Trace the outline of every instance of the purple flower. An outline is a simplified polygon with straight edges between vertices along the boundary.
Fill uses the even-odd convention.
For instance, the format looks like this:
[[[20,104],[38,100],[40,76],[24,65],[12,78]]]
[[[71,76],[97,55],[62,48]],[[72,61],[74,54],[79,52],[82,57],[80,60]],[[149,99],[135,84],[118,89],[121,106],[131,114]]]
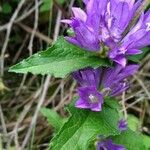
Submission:
[[[149,10],[146,14],[142,14],[138,22],[131,30],[123,39],[121,42],[121,45],[116,45],[109,53],[109,57],[116,62],[124,66],[126,65],[126,57],[129,55],[136,55],[142,53],[142,51],[140,49],[146,46],[150,45],[150,12]]]
[[[102,141],[97,144],[97,150],[125,150],[125,147],[124,147],[120,145],[114,144],[111,139],[107,139],[109,140]]]
[[[120,94],[128,88],[129,86],[128,82],[123,79],[125,79],[130,76],[134,74],[137,70],[138,69],[138,65],[129,65],[124,68],[122,66],[118,65],[116,67],[112,68],[99,68],[95,69],[89,68],[84,69],[74,72],[73,75],[74,79],[77,80],[78,85],[79,83],[78,93],[80,98],[76,101],[76,107],[81,108],[91,109],[93,111],[101,111],[102,106],[104,99],[105,96],[116,96]]]
[[[79,97],[80,97],[76,103],[75,106],[79,108],[83,108],[85,109],[89,108],[93,111],[100,111],[102,106],[103,100],[103,95],[98,91],[97,90],[95,87],[82,87],[78,88]]]
[[[127,130],[127,121],[123,119],[121,119],[120,121],[119,119],[118,126],[119,130],[120,128],[120,131],[124,131]]]
[[[78,84],[83,87],[88,86],[92,86],[98,88],[100,80],[99,80],[101,73],[101,69],[94,69],[90,68],[86,68],[81,70],[80,70],[73,73],[73,77],[76,81],[77,79]]]
[[[93,12],[89,13],[90,9],[91,10],[90,6],[87,5],[87,14],[82,10],[79,8],[73,7],[72,10],[74,17],[70,20],[62,20],[62,22],[69,24],[74,31],[75,32],[75,36],[73,37],[66,37],[66,39],[70,42],[88,50],[93,51],[98,51],[100,49],[99,38],[99,24],[100,22],[99,17],[96,12],[94,8],[92,8]]]
[[[141,52],[140,48],[150,45],[150,10],[146,14],[142,14],[140,18],[138,23],[132,27],[129,33],[123,38],[122,35],[131,20],[134,16],[137,9],[143,1],[141,0],[136,1],[134,0],[84,0],[86,7],[86,12],[85,12],[79,8],[72,7],[73,15],[72,19],[68,20],[63,20],[62,22],[69,24],[74,31],[75,35],[71,37],[66,37],[67,40],[72,43],[77,45],[90,51],[106,51],[106,46],[108,51],[108,57],[112,60],[125,67],[127,62],[126,57],[129,55],[133,55],[140,54]]]
[[[139,1],[138,3],[135,3],[135,0],[108,0],[107,2],[107,6],[105,10],[105,12],[102,16],[100,27],[100,40],[102,40],[110,49],[114,48],[121,39],[122,38],[122,34],[132,18],[135,12],[135,11],[139,5]]]
[[[77,81],[80,86],[78,89],[78,93],[80,98],[77,100],[75,106],[78,108],[82,108],[91,109],[93,111],[101,111],[102,106],[103,102],[103,95],[98,91],[100,79],[99,80],[101,73],[101,69],[97,69],[87,68],[88,69],[84,69],[74,72],[73,75],[74,79],[77,80]]]
[[[113,68],[105,68],[104,71],[103,78],[101,82],[102,82],[102,87],[106,88],[107,89],[109,88],[110,90],[110,94],[108,95],[112,96],[116,96],[120,94],[125,91],[129,87],[129,83],[128,82],[123,79],[125,79],[130,76],[134,74],[138,70],[139,66],[137,65],[129,65],[125,67],[119,66],[121,65],[117,65]]]

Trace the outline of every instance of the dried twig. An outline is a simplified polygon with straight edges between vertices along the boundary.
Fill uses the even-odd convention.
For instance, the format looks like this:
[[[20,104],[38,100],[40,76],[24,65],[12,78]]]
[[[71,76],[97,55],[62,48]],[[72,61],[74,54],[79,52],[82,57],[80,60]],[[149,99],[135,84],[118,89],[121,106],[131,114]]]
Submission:
[[[39,38],[49,44],[53,42],[54,41],[47,36],[41,33],[36,31],[35,34],[35,36]],[[29,27],[21,23],[17,23],[20,27],[26,31],[31,34],[32,32],[32,28]]]
[[[23,20],[33,13],[43,2],[43,0],[39,1],[37,5],[35,5],[29,10],[25,13],[18,17],[15,21],[15,23],[17,23]]]
[[[3,76],[4,72],[4,55],[7,48],[7,47],[9,40],[10,35],[12,26],[14,22],[14,21],[16,18],[18,14],[26,0],[21,0],[20,3],[19,3],[17,8],[16,9],[9,22],[7,25],[7,31],[4,44],[2,48],[1,55],[1,63],[0,67],[1,71],[1,76]]]
[[[141,86],[145,92],[149,99],[150,101],[150,93],[144,84],[140,79],[140,78],[137,77],[139,76],[134,75],[134,77],[138,82]]]
[[[3,133],[6,134],[7,134],[7,130],[5,122],[3,113],[1,105],[0,106],[0,114],[1,122],[3,130]]]
[[[44,84],[43,91],[43,92],[40,98],[35,112],[31,122],[28,130],[24,140],[21,147],[21,150],[25,150],[24,149],[29,139],[33,128],[35,127],[37,118],[38,116],[38,114],[45,99],[49,85],[49,82],[51,77],[49,76],[47,76],[47,77]]]
[[[10,139],[7,144],[7,146],[8,148],[10,144],[14,137],[14,140],[17,141],[18,141],[18,136],[19,126],[20,124],[23,120],[29,111],[35,99],[41,94],[42,86],[36,91],[36,92],[32,97],[31,95],[32,100],[33,101],[31,101],[26,105],[25,105],[24,109],[21,113],[18,119],[12,132],[13,133],[11,137],[10,138]],[[17,145],[16,146],[17,150],[20,150],[20,148],[19,144],[16,143],[18,142],[15,142]]]
[[[39,3],[38,0],[35,0],[35,7],[36,7],[35,11],[35,15],[34,28],[33,28],[30,40],[28,47],[30,55],[31,57],[32,53],[33,43],[34,38],[38,25],[39,12],[38,3]]]
[[[56,25],[54,33],[54,38],[53,38],[55,42],[59,34],[59,30],[61,22],[60,22],[62,15],[62,13],[59,9],[58,11],[56,23]]]
[[[123,92],[122,97],[122,105],[124,114],[124,118],[127,119],[127,113],[125,103],[125,92]]]

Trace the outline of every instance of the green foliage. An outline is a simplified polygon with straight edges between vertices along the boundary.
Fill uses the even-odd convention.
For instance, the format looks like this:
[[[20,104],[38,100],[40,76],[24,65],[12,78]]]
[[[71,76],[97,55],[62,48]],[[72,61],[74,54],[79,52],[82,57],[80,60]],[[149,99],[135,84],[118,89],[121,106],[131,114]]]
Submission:
[[[53,0],[43,0],[43,3],[41,7],[40,8],[40,12],[44,12],[52,10],[51,9],[53,4]]]
[[[53,0],[43,0],[43,3],[41,7],[40,8],[40,12],[46,12],[51,10],[53,4]],[[57,3],[61,5],[64,4],[65,0],[57,0]]]
[[[140,122],[139,122],[138,118],[133,115],[128,115],[128,126],[131,130],[136,131],[138,130]]]
[[[142,49],[143,53],[141,54],[136,55],[132,56],[129,56],[128,59],[135,62],[140,62],[141,59],[145,57],[149,52],[150,54],[150,47],[146,47]]]
[[[105,97],[105,105],[106,105],[110,107],[115,109],[119,109],[120,107],[120,106],[115,98],[109,97]]]
[[[57,132],[61,127],[62,127],[64,123],[64,119],[60,117],[60,115],[55,111],[50,109],[44,108],[42,108],[41,111],[42,114],[44,114],[42,115],[46,117],[49,124],[54,127]]]
[[[70,107],[69,110],[72,115],[71,116],[61,129],[52,140],[50,145],[50,149],[53,150],[70,150],[68,149],[75,150],[87,150],[88,147],[90,142],[94,140],[97,136],[98,135],[110,136],[111,135],[117,135],[121,132],[117,130],[119,129],[118,128],[117,124],[119,118],[117,110],[107,105],[104,105],[103,108],[104,109],[100,112],[94,112],[87,110],[78,109],[74,107]],[[114,102],[113,100],[112,103]]]
[[[4,2],[3,6],[2,4],[2,13],[7,14],[11,13],[12,9],[11,5],[7,2]]]
[[[9,72],[23,73],[32,72],[30,73],[37,74],[41,74],[43,75],[48,74],[53,75],[56,77],[64,77],[68,74],[79,69],[81,69],[87,67],[93,67],[95,68],[101,66],[108,66],[109,64],[109,62],[107,60],[99,58],[95,53],[89,52],[74,45],[69,43],[63,38],[59,38],[59,39],[53,46],[49,48],[45,51],[40,52],[17,64],[10,68]]]
[[[146,150],[150,150],[150,137],[145,135],[143,135],[143,141],[146,147]]]
[[[138,132],[138,127],[139,129],[140,122],[138,118],[132,115],[128,115],[128,127],[134,131]],[[144,145],[145,145],[146,149],[146,150],[150,150],[150,137],[143,134],[142,136]]]
[[[126,149],[129,150],[146,150],[145,148],[145,144],[144,146],[142,135],[136,133],[129,129],[128,130],[123,132],[119,135],[112,137],[113,141],[117,144],[119,144],[125,146]]]
[[[64,4],[66,0],[57,0],[58,3],[62,5]]]

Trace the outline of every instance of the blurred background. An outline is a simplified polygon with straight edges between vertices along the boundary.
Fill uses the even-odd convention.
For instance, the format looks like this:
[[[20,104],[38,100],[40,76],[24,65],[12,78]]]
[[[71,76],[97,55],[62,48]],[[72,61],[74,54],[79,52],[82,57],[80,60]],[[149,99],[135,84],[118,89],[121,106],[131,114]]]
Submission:
[[[41,107],[45,107],[50,108],[56,111],[63,118],[68,115],[64,108],[71,100],[75,92],[76,83],[69,77],[62,79],[56,79],[52,76],[46,76],[27,74],[17,74],[8,72],[9,67],[15,64],[41,50],[45,50],[49,46],[61,35],[67,35],[67,26],[60,23],[61,19],[68,18],[71,16],[71,6],[78,6],[84,8],[82,0],[1,0],[0,3],[0,74],[0,150],[6,149],[11,150],[19,150],[23,149],[32,150],[40,150],[47,149],[50,140],[53,136],[53,127],[48,124],[46,120],[40,112]],[[130,117],[133,125],[137,125],[135,129],[144,133],[148,137],[150,134],[150,52],[150,48],[146,47],[143,54],[133,58],[140,63],[140,68],[138,73],[130,79],[131,83],[131,88],[117,99],[123,99],[124,104],[123,104],[125,113]]]

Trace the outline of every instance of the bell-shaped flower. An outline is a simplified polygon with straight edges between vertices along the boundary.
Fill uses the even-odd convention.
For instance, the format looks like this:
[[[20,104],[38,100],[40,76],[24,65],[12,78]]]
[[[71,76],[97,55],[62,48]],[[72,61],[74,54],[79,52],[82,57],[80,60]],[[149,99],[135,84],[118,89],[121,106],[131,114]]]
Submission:
[[[127,129],[127,121],[123,119],[122,119],[118,121],[118,127],[120,131],[126,131]]]
[[[150,45],[150,10],[145,14],[143,13],[140,18],[137,24],[134,24],[124,38],[123,32],[124,34],[130,22],[135,16],[136,12],[143,0],[137,0],[139,1],[133,0],[83,0],[86,6],[86,11],[83,11],[82,9],[74,7],[72,9],[73,15],[72,19],[68,20],[62,20],[62,22],[69,24],[74,31],[74,35],[65,38],[70,42],[90,51],[96,51],[102,53],[107,50],[106,54],[109,54],[105,57],[109,57],[113,61],[123,66],[126,66],[127,60],[128,55],[134,55],[139,54],[142,52],[140,49],[145,46]]]
[[[97,3],[99,3],[98,1],[92,0],[84,3],[87,3],[86,8],[86,12],[87,10],[86,14],[82,9],[75,7],[72,8],[73,15],[72,19],[68,20],[62,20],[63,23],[65,23],[69,24],[74,31],[74,33],[75,35],[71,37],[66,37],[67,40],[72,43],[86,49],[90,51],[99,51],[100,47],[99,34],[100,18],[99,11],[97,11],[98,8]]]
[[[111,68],[96,68],[98,69],[88,68],[84,69],[74,72],[73,75],[74,79],[76,80],[79,85],[78,91],[79,97],[79,98],[76,102],[76,107],[81,108],[91,109],[93,111],[101,111],[103,102],[104,102],[104,97],[107,96],[111,96],[109,97],[116,96],[117,96],[129,88],[129,84],[125,79],[130,76],[134,74],[137,70],[138,69],[138,65],[129,65],[125,67],[125,68],[119,65],[115,66],[117,67]]]

